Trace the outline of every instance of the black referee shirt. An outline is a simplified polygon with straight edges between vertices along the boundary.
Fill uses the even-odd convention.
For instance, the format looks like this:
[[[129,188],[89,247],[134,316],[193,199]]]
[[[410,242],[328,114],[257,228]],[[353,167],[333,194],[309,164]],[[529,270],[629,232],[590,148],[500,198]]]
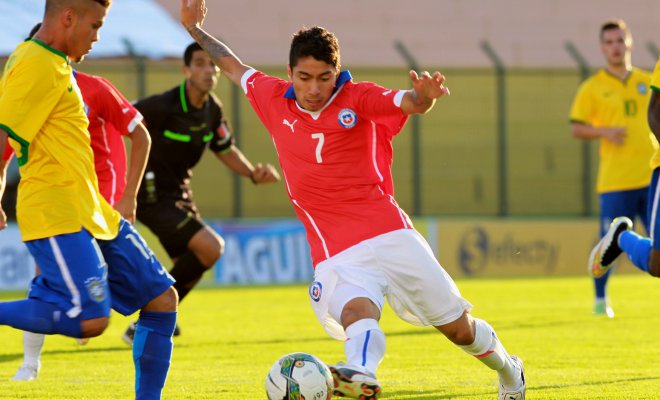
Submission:
[[[221,152],[229,149],[234,141],[226,122],[223,117],[222,105],[218,98],[211,93],[203,107],[198,109],[192,106],[187,98],[184,81],[181,85],[161,94],[151,96],[137,102],[135,106],[143,116],[152,139],[152,143],[145,175],[143,179],[138,198],[141,202],[147,198],[147,185],[150,192],[156,191],[157,198],[190,198],[190,179],[192,175],[191,169],[199,162],[206,147],[215,152]],[[150,203],[156,200],[152,193]]]

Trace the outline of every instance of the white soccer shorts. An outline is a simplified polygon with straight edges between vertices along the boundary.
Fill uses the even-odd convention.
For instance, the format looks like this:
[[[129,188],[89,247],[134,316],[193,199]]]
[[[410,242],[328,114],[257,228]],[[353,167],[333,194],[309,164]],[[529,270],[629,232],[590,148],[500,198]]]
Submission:
[[[310,302],[317,318],[330,336],[339,340],[346,340],[346,335],[338,319],[345,304],[352,299],[358,297],[367,297],[382,310],[386,298],[395,313],[402,319],[412,324],[422,326],[439,326],[455,321],[467,310],[471,309],[472,305],[462,297],[455,283],[438,262],[425,239],[415,229],[403,229],[386,233],[359,243],[325,260],[317,265],[313,282],[309,287]]]

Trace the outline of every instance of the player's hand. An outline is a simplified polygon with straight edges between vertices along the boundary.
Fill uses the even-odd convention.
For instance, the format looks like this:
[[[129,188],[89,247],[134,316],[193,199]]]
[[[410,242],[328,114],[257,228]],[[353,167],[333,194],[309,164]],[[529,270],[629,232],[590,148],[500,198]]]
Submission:
[[[207,12],[207,9],[204,0],[181,0],[182,4],[181,11],[181,15],[180,19],[183,26],[188,30],[192,29],[194,27],[198,27],[202,25]]]
[[[121,216],[132,224],[135,223],[137,202],[135,198],[131,196],[122,196],[122,198],[116,203],[115,208],[121,215]]]
[[[5,213],[1,206],[0,207],[0,230],[2,230],[6,228],[7,226],[7,218]]]
[[[602,129],[602,136],[609,141],[616,145],[623,145],[627,134],[625,127],[607,127]]]
[[[430,75],[429,72],[425,71],[418,75],[416,71],[410,69],[409,74],[412,81],[413,90],[414,90],[420,99],[427,99],[431,100],[436,99],[444,95],[450,95],[449,89],[443,85],[445,78],[441,73],[437,71]]]
[[[251,176],[253,183],[257,184],[268,183],[272,183],[280,181],[280,176],[276,169],[270,164],[265,164],[257,163]]]

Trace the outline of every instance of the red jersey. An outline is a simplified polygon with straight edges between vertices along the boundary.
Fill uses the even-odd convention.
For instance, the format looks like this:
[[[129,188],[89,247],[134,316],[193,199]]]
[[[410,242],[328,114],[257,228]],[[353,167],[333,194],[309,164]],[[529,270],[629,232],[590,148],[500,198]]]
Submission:
[[[292,83],[254,70],[248,70],[241,79],[242,86],[252,106],[270,134],[274,142],[290,199],[299,218],[305,227],[314,265],[362,241],[395,230],[413,227],[410,219],[394,200],[391,170],[392,160],[392,139],[404,126],[407,118],[399,107],[404,92],[387,89],[369,82],[353,83],[349,71],[342,71],[338,77],[335,92],[323,109],[314,113],[303,109],[296,103]]]
[[[134,130],[135,126],[142,121],[142,115],[119,92],[112,84],[103,78],[76,71],[75,76],[83,97],[85,111],[89,120],[88,130],[91,138],[91,144],[95,160],[95,167],[100,193],[113,207],[123,194],[126,184],[126,151],[122,135],[127,135]]]
[[[10,159],[13,154],[13,148],[9,145],[9,141],[7,138],[5,145],[4,153],[3,153],[2,157],[2,161],[6,161]]]

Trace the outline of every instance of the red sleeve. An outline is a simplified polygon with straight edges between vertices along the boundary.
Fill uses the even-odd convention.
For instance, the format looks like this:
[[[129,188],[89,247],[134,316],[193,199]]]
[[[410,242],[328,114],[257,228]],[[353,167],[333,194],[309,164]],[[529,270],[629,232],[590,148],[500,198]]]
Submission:
[[[253,108],[263,123],[267,128],[272,125],[269,122],[270,119],[280,117],[278,116],[271,116],[272,104],[272,99],[278,96],[282,97],[291,83],[282,79],[270,76],[258,71],[251,70],[252,74],[248,75],[250,71],[246,72],[242,81],[242,86]]]
[[[108,81],[101,77],[97,77],[98,83],[101,89],[97,93],[95,109],[104,120],[111,123],[122,135],[127,135],[132,132],[137,124],[142,121],[142,116],[134,106]]]
[[[13,149],[10,145],[8,139],[7,142],[5,144],[5,148],[4,152],[2,156],[2,160],[5,161],[10,159],[14,152],[13,153]]]
[[[401,91],[388,89],[371,82],[361,82],[356,84],[349,83],[352,97],[356,100],[356,106],[358,115],[363,115],[369,119],[391,128],[391,135],[393,136],[399,133],[405,124],[408,118],[402,111],[400,107],[397,103],[397,94]]]

